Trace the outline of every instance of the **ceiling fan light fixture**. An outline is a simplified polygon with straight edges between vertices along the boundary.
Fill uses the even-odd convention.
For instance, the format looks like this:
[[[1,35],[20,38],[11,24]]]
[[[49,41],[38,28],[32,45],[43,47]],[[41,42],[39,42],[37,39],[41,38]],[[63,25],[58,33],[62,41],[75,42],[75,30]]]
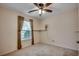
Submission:
[[[39,9],[39,15],[44,14],[46,12],[43,10]]]
[[[39,8],[39,14],[43,13],[42,12],[41,8],[40,10]]]
[[[42,13],[44,14],[45,12],[43,9]]]
[[[45,13],[47,12],[52,13],[52,10],[46,8],[52,4],[53,3],[34,3],[35,6],[39,8],[38,9],[32,10],[27,13],[29,13],[33,12],[38,11],[38,13],[40,16]]]

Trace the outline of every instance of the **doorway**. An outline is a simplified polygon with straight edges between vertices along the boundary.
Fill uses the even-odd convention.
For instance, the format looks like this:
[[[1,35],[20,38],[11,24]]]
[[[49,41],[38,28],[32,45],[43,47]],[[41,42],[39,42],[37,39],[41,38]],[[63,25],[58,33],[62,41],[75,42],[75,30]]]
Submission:
[[[34,44],[34,40],[33,33],[33,20],[31,18],[28,22],[25,18],[24,20],[24,17],[20,16],[18,16],[18,42],[17,40],[18,44],[18,48],[17,46],[18,49],[25,48],[26,47]]]
[[[24,19],[23,25],[21,31],[21,42],[22,48],[26,47],[31,45],[32,39],[32,33],[31,29],[32,31],[31,26],[31,22],[29,21],[25,21]]]

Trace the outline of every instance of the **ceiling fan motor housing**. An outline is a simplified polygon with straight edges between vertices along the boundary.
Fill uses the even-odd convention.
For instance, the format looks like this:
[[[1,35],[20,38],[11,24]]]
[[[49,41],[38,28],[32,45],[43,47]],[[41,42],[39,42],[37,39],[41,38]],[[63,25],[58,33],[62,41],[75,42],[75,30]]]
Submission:
[[[40,9],[43,9],[44,5],[43,3],[40,3],[38,4]]]

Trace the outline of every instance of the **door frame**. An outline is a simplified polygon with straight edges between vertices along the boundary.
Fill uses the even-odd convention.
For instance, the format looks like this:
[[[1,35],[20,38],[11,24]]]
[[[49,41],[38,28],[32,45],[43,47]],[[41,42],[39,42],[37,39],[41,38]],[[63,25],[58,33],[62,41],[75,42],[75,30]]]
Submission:
[[[31,26],[32,38],[32,43],[30,44],[34,45],[34,36],[33,25],[33,19],[30,19]]]
[[[18,18],[17,20],[17,49],[18,49],[22,49],[22,43],[20,41],[21,47],[19,48],[18,47],[19,47],[18,40],[19,39],[21,38],[20,32],[18,30],[19,22],[18,24],[19,20]],[[34,45],[34,36],[33,25],[33,20],[31,19],[29,19],[31,27],[32,36],[31,45]],[[18,17],[19,17],[19,16],[18,15]],[[20,36],[19,37],[19,35],[20,35]]]

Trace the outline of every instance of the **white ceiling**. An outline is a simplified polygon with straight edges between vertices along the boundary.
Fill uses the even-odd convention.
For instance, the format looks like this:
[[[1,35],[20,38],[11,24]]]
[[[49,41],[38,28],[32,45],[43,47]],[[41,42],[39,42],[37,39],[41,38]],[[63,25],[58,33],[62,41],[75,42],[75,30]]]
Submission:
[[[42,19],[44,19],[52,15],[56,15],[62,13],[64,11],[70,10],[76,8],[76,3],[54,3],[47,8],[53,10],[53,12],[51,13],[46,13],[41,16],[38,15],[38,11],[28,14],[30,13],[27,13],[27,12],[33,9],[37,9],[35,5],[31,3],[0,3],[0,7],[3,7],[11,9],[22,12],[25,14],[27,14],[34,17]]]

